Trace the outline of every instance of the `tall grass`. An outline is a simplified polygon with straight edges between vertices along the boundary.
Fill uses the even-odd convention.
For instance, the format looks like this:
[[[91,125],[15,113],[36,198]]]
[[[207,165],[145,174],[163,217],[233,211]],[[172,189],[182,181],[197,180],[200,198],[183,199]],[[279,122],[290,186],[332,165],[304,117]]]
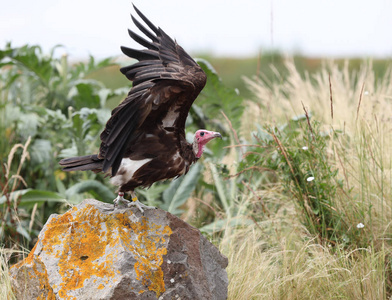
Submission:
[[[11,283],[11,279],[9,271],[11,257],[17,256],[24,257],[26,256],[26,250],[17,250],[15,246],[14,248],[0,248],[0,299],[14,300],[16,298],[12,290]]]
[[[255,100],[249,103],[242,132],[247,139],[252,139],[260,146],[248,149],[249,155],[260,169],[264,168],[277,176],[266,185],[259,185],[257,192],[261,198],[273,187],[275,195],[269,205],[275,201],[269,215],[261,218],[252,226],[231,231],[222,238],[220,246],[229,259],[229,299],[362,299],[392,299],[392,169],[391,144],[392,120],[389,114],[392,110],[392,68],[388,69],[383,78],[376,78],[370,62],[364,62],[359,72],[349,72],[348,63],[341,68],[332,62],[325,63],[324,68],[312,75],[301,76],[291,60],[286,61],[288,73],[285,81],[279,79],[281,74],[276,70],[276,81],[270,81],[265,78],[245,79],[255,96]],[[252,124],[255,132],[248,131]],[[280,191],[281,197],[275,192]]]
[[[359,120],[374,121],[375,116],[379,121],[391,123],[391,119],[388,110],[391,106],[392,94],[391,74],[392,68],[386,70],[384,76],[380,78],[375,75],[371,61],[364,61],[358,71],[351,71],[348,60],[341,68],[332,61],[325,62],[320,70],[311,74],[305,72],[304,76],[298,71],[293,61],[288,59],[285,64],[288,71],[284,78],[281,74],[282,72],[275,69],[275,76],[273,80],[262,76],[253,79],[245,78],[245,80],[255,96],[255,100],[249,113],[254,117],[248,120],[259,122],[283,123],[293,116],[303,114],[303,103],[320,122],[327,125],[336,125],[352,132],[356,130]],[[331,114],[331,91],[333,106],[333,118]]]
[[[291,229],[286,228],[286,233],[279,228],[274,236],[264,234],[258,227],[249,227],[243,230],[238,230],[227,239],[223,241],[222,246],[229,243],[230,247],[227,251],[229,262],[228,270],[229,276],[229,299],[383,299],[387,299],[387,283],[385,279],[386,256],[387,250],[374,251],[373,247],[355,249],[347,252],[342,250],[333,251],[328,247],[320,245],[317,240],[307,235],[299,225],[290,224]],[[279,227],[279,223],[272,222],[268,224],[259,224],[263,227]]]

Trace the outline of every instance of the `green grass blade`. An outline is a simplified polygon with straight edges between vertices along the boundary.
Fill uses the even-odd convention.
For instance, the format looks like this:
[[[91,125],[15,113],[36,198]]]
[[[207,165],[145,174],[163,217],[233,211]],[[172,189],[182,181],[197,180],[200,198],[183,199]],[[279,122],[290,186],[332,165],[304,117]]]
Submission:
[[[202,164],[196,164],[190,168],[188,174],[181,179],[176,179],[177,183],[173,184],[173,188],[169,187],[168,192],[164,191],[164,196],[167,202],[170,198],[170,204],[167,210],[171,213],[176,214],[180,213],[179,207],[183,205],[190,196],[194,190],[197,184],[202,168]],[[181,181],[178,183],[179,180]]]

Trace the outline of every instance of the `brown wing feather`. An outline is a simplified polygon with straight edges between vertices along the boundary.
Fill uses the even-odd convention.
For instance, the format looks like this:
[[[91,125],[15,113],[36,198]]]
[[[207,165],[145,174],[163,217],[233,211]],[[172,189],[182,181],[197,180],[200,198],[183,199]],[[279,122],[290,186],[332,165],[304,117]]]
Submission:
[[[104,160],[102,170],[105,172],[111,168],[112,175],[116,174],[128,146],[132,144],[139,131],[148,126],[157,126],[163,124],[169,124],[180,138],[185,138],[184,129],[186,117],[193,102],[204,86],[206,81],[206,75],[194,60],[174,41],[162,30],[154,26],[138,9],[134,7],[138,15],[150,29],[148,29],[132,16],[133,23],[152,41],[147,40],[129,29],[129,36],[147,49],[137,50],[125,47],[121,48],[124,54],[140,61],[132,65],[121,69],[121,71],[129,80],[133,81],[133,86],[125,100],[112,111],[112,115],[101,135],[101,145],[98,157]]]

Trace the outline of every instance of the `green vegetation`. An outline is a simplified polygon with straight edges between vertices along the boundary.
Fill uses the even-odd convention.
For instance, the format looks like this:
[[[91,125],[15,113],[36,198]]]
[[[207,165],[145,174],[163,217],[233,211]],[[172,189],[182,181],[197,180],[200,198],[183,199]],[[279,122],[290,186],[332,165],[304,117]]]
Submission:
[[[185,176],[176,180],[154,184],[150,189],[137,191],[141,200],[169,211],[197,227],[214,242],[229,259],[229,299],[389,299],[392,295],[392,194],[391,117],[392,65],[378,61],[325,62],[297,56],[287,60],[274,52],[258,58],[238,61],[204,57],[198,61],[208,75],[208,84],[191,110],[187,123],[187,131],[191,137],[197,128],[217,129],[225,136],[223,140],[211,143],[205,156]],[[89,196],[109,203],[115,198],[114,189],[102,175],[89,172],[62,172],[57,163],[63,157],[95,153],[99,145],[99,135],[113,107],[127,94],[130,85],[118,71],[119,66],[110,59],[97,62],[91,57],[88,62],[71,65],[66,57],[56,58],[52,53],[46,54],[38,47],[13,48],[8,44],[0,53],[0,128],[4,135],[0,142],[1,176],[0,213],[1,273],[0,298],[10,298],[7,269],[24,247],[31,249],[40,230],[50,214],[63,212]],[[214,70],[205,59],[213,62]]]

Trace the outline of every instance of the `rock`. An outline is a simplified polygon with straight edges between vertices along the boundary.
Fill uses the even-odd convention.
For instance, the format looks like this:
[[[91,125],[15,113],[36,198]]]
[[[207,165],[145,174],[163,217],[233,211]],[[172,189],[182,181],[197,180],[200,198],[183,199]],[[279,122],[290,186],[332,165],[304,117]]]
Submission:
[[[169,213],[159,209],[148,209],[143,214],[136,208],[120,208],[114,209],[113,205],[100,202],[96,200],[88,199],[61,215],[51,215],[41,232],[38,241],[26,259],[15,265],[11,269],[12,285],[17,299],[122,299],[227,299],[228,280],[226,270],[228,260],[195,228]]]

